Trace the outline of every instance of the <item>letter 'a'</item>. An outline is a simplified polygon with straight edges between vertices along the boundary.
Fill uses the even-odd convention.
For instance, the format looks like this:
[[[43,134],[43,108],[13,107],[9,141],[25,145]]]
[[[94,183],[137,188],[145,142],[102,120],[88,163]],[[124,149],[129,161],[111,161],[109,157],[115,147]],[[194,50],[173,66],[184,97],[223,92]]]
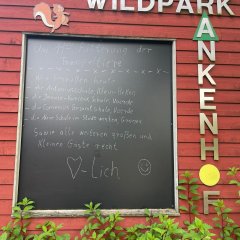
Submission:
[[[197,28],[196,32],[195,32],[193,40],[198,41],[219,41],[219,39],[210,21],[206,12],[204,11],[202,15],[202,17]]]

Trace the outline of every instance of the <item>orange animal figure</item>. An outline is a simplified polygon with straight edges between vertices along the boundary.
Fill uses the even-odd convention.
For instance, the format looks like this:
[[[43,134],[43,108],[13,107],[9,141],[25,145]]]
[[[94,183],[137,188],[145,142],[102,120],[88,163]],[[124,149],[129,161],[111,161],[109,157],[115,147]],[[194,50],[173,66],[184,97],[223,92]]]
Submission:
[[[34,7],[33,15],[35,20],[38,17],[36,16],[40,16],[44,24],[48,27],[52,28],[51,32],[53,32],[61,26],[63,25],[68,26],[69,19],[67,15],[71,15],[69,13],[65,12],[64,13],[64,9],[61,5],[57,4],[53,4],[53,10],[51,10],[50,6],[47,4],[43,2],[42,2],[38,4]],[[55,15],[52,16],[53,12]]]

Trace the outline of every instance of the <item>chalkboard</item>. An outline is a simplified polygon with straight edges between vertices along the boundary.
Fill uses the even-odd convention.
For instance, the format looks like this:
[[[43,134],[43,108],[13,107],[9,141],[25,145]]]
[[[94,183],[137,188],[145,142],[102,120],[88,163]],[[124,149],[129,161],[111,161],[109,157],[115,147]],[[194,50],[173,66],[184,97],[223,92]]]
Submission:
[[[78,37],[74,37],[26,35],[26,43],[23,66],[21,120],[19,124],[20,132],[18,138],[18,159],[20,163],[17,196],[17,200],[27,197],[35,201],[37,210],[55,210],[82,209],[85,203],[93,202],[102,204],[102,209],[175,209],[176,205],[175,181],[176,177],[175,167],[174,108],[174,69],[173,42],[171,41]]]

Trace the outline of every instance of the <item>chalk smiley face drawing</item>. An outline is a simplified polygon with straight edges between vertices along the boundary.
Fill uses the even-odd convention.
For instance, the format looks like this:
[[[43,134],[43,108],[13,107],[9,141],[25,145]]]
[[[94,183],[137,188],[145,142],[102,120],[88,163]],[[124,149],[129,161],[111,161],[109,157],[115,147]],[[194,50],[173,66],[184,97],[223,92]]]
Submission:
[[[141,159],[138,163],[138,169],[141,175],[146,176],[150,174],[151,172],[151,164],[149,160],[145,159]]]

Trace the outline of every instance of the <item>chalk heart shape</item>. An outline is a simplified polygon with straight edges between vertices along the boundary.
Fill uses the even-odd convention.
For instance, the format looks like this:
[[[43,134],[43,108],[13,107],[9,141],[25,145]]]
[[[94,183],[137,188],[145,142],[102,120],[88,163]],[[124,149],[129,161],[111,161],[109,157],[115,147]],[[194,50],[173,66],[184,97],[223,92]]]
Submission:
[[[75,159],[72,157],[68,157],[67,160],[67,164],[70,170],[72,178],[73,178],[73,180],[75,179],[80,169],[82,163],[82,159],[80,155],[77,159]]]

